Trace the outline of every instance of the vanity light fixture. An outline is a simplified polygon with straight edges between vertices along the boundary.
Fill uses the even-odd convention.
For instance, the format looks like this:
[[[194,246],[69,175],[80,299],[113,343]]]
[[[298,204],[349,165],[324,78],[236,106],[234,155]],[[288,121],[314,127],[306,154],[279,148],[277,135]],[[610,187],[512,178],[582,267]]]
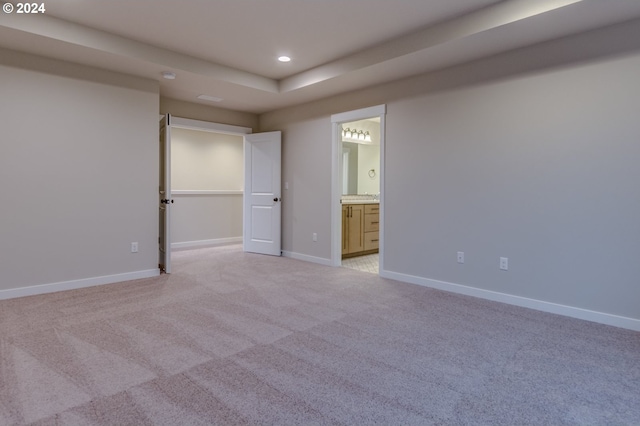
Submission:
[[[342,132],[342,138],[345,140],[362,143],[371,143],[372,139],[369,131],[358,130],[356,129],[345,128]]]

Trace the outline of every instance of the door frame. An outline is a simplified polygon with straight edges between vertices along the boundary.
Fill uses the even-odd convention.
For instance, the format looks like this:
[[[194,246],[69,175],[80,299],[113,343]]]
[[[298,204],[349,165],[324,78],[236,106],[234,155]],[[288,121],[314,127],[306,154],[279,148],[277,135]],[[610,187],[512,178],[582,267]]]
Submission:
[[[342,124],[369,118],[379,117],[380,121],[380,208],[380,222],[379,231],[380,235],[379,252],[379,275],[384,269],[384,236],[385,162],[385,129],[386,103],[375,106],[331,115],[332,129],[332,163],[331,204],[331,266],[342,266],[342,247],[341,243],[342,223],[341,211],[342,181]]]
[[[216,133],[230,134],[239,136],[243,136],[247,134],[252,134],[253,132],[252,128],[205,121],[177,117],[172,115],[171,120],[170,127],[209,132]]]
[[[158,251],[158,266],[161,273],[171,273],[171,229],[170,225],[171,217],[171,206],[169,200],[171,200],[171,127],[170,125],[172,117],[169,113],[161,117],[159,123],[159,174],[159,213],[158,218],[159,222]]]
[[[170,129],[177,128],[216,133],[229,134],[243,137],[248,134],[253,134],[252,128],[240,126],[229,125],[220,123],[203,121],[199,120],[176,117],[168,113],[160,116],[161,119],[167,115],[171,115],[166,131],[169,136],[167,154],[165,160],[167,164],[171,165],[171,138]],[[171,270],[171,258],[169,254],[166,262],[165,269],[169,274]],[[166,225],[168,229],[166,233],[170,238],[171,233],[170,230],[171,226],[170,219]],[[171,194],[170,179],[169,181],[169,187],[165,189],[167,194]],[[171,241],[168,241],[167,244],[169,252],[171,251]],[[165,205],[170,209],[171,204]]]

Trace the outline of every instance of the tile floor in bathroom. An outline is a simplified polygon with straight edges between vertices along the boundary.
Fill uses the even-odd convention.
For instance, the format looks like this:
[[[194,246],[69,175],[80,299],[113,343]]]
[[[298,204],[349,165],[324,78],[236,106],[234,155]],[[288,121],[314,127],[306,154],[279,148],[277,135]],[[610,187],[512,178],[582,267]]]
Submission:
[[[378,274],[379,272],[379,256],[378,252],[373,254],[344,259],[342,261],[342,266],[345,267],[362,271],[367,272]]]

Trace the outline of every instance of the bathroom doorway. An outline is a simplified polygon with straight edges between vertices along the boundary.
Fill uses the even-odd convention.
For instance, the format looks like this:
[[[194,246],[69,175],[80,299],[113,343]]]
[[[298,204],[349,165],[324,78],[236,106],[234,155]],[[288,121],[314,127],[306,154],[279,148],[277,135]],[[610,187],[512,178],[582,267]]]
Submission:
[[[384,248],[384,154],[385,140],[384,136],[386,105],[381,105],[373,107],[332,115],[333,132],[332,161],[332,236],[331,257],[333,266],[343,266],[379,274],[383,270]]]
[[[380,186],[380,117],[373,117],[342,124],[342,195],[341,199],[342,209],[342,266],[353,269],[378,274],[379,270],[379,208]]]

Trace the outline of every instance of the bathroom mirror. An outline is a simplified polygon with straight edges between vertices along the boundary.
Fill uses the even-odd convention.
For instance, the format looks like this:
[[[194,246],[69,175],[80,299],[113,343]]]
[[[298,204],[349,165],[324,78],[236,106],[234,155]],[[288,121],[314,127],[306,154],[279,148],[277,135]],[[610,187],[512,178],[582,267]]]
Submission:
[[[379,120],[371,119],[343,124],[342,155],[342,176],[343,180],[342,195],[380,194],[380,180],[379,176],[380,158],[380,147],[379,143],[380,125]],[[363,141],[363,136],[366,132],[371,141]],[[352,132],[360,134],[360,140],[356,137],[351,137]]]

